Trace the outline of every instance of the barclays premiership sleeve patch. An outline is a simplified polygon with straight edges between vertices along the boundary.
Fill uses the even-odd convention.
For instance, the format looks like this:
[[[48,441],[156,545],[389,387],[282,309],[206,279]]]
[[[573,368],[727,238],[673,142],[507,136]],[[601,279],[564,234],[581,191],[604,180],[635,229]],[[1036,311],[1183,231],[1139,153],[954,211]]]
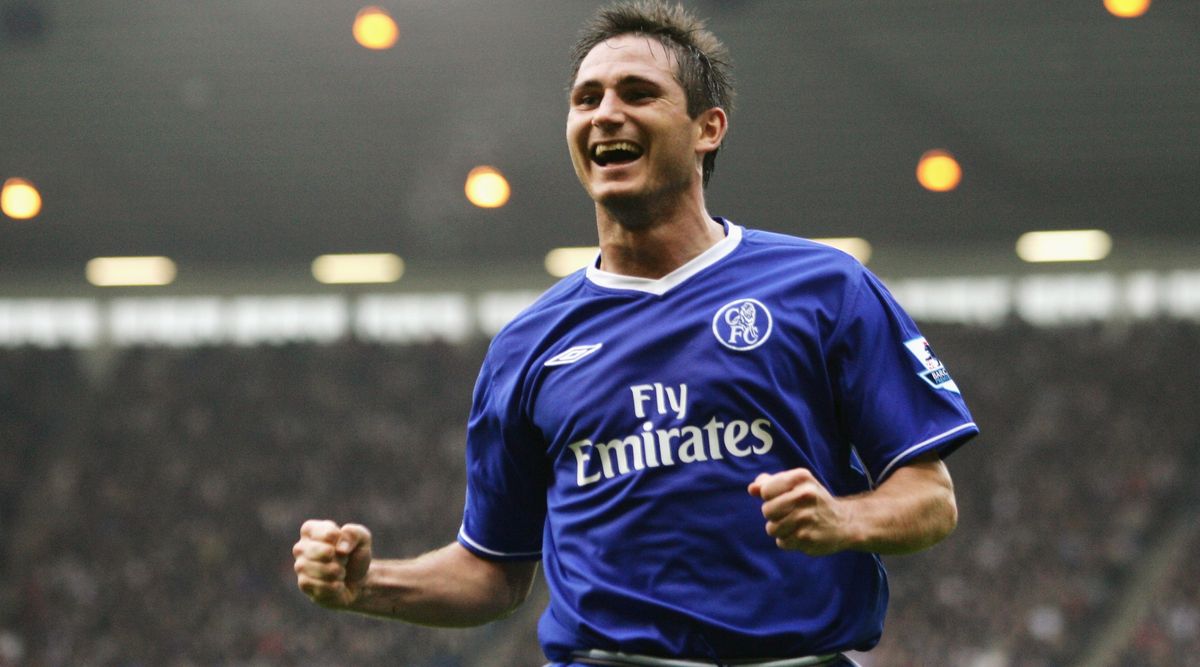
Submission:
[[[934,353],[924,336],[906,341],[904,345],[915,358],[921,363],[925,370],[918,373],[931,387],[950,391],[956,393],[960,393],[959,389],[940,360]]]

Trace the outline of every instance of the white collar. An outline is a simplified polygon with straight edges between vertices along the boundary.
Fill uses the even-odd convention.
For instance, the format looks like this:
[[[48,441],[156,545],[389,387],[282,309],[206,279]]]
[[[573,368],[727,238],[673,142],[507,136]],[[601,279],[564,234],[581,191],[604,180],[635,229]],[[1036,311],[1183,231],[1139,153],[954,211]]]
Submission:
[[[725,221],[726,236],[720,241],[662,278],[654,279],[622,275],[598,269],[595,262],[588,266],[586,273],[587,279],[596,285],[607,288],[639,291],[661,296],[699,272],[721,260],[738,246],[742,237],[742,228],[730,222]]]

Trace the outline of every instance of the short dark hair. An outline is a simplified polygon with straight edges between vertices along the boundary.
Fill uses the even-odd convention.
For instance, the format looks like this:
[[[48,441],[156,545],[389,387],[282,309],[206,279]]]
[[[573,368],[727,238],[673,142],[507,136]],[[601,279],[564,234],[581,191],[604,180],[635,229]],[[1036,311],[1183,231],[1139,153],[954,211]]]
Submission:
[[[732,114],[734,91],[730,54],[724,44],[705,28],[705,22],[678,4],[669,4],[661,0],[637,0],[615,3],[598,11],[581,33],[573,49],[571,77],[568,86],[573,86],[583,60],[598,44],[621,35],[634,34],[657,40],[674,55],[676,62],[676,78],[686,93],[688,116],[695,118],[704,111],[717,106]],[[719,147],[703,157],[703,182],[706,187],[714,167]]]

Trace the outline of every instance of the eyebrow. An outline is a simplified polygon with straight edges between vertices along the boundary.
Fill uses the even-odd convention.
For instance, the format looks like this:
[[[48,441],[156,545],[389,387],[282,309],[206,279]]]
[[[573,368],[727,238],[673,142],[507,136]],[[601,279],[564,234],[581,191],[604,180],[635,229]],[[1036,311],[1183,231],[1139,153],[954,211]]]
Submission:
[[[659,82],[637,75],[629,74],[621,77],[617,82],[617,87],[622,87],[632,85],[649,85],[658,88],[662,88]],[[579,90],[604,86],[598,79],[590,79],[576,84],[569,90],[573,94]]]

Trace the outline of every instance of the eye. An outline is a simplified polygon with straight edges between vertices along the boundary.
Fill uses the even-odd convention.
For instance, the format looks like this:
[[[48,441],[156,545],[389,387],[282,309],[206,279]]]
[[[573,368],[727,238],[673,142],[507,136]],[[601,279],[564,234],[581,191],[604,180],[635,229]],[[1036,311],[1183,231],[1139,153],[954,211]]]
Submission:
[[[581,107],[595,107],[599,102],[599,97],[592,93],[581,93],[576,95],[575,100],[575,105]]]

